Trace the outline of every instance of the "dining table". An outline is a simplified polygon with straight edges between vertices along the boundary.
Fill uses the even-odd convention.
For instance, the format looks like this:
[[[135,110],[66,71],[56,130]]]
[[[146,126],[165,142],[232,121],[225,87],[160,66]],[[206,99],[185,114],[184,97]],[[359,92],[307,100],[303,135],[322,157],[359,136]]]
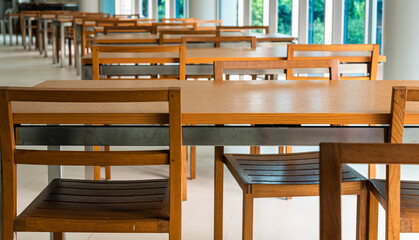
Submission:
[[[34,88],[76,89],[99,88],[158,88],[181,87],[182,102],[183,144],[189,146],[214,146],[214,239],[219,240],[223,239],[223,156],[224,146],[273,146],[282,145],[305,146],[317,146],[322,142],[355,142],[366,143],[387,141],[392,86],[419,86],[419,81],[398,81],[394,80],[360,81],[353,80],[341,81],[310,80],[292,81],[226,81],[222,82],[208,81],[123,80],[90,81],[71,80],[67,81],[45,81]],[[164,120],[161,113],[167,112],[167,105],[156,103],[146,105],[129,103],[113,103],[109,104],[89,103],[56,103],[21,102],[12,104],[13,117],[19,136],[16,140],[16,145],[43,145],[55,150],[66,145],[88,146],[101,145],[168,146],[168,126],[157,125]],[[419,103],[408,104],[405,122],[404,142],[419,143]],[[49,179],[61,176],[61,168],[49,166]],[[90,170],[85,172],[87,179],[91,177]],[[336,124],[344,124],[350,126],[336,126]],[[93,124],[102,124],[102,126],[93,126]]]

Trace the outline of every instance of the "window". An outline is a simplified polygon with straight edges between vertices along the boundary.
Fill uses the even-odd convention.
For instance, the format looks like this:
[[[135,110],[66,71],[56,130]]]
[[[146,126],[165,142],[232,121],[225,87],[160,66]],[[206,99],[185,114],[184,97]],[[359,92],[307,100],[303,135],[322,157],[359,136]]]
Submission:
[[[132,14],[132,0],[116,0],[115,3],[115,13],[118,14]]]
[[[290,35],[292,34],[292,0],[278,0],[278,33],[280,33]]]
[[[324,42],[325,30],[325,20],[324,16],[325,10],[325,0],[309,0],[309,8],[308,13],[309,11],[308,22],[309,23],[308,30],[308,43],[311,44],[323,44]]]
[[[184,1],[186,0],[176,0],[176,18],[184,18]]]
[[[149,18],[149,0],[139,0],[140,2],[140,17],[143,18]]]
[[[380,44],[380,54],[382,50],[382,39],[383,21],[383,0],[377,0],[377,19],[376,36],[376,43],[379,44]]]
[[[263,0],[251,0],[251,25],[256,26],[262,26],[263,24]]]
[[[158,0],[158,8],[157,15],[158,13],[158,18],[159,22],[162,18],[165,18],[165,11],[166,7],[165,0]]]
[[[359,44],[364,43],[365,15],[365,0],[345,0],[345,4],[344,27],[344,44]]]

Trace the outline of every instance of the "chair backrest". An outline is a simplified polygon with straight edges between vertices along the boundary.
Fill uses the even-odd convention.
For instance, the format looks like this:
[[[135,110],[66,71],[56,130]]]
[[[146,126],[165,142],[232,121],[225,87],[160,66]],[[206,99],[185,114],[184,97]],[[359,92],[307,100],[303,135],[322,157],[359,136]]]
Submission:
[[[197,21],[197,19],[195,18],[162,18],[161,21],[163,23],[178,22],[188,22]]]
[[[98,46],[92,46],[92,58],[93,80],[100,80],[100,64],[118,64],[141,63],[159,64],[166,63],[179,63],[179,72],[178,76],[179,80],[186,80],[186,57],[185,46],[172,45],[170,46],[118,46],[106,45]],[[159,57],[158,54],[173,53],[178,52],[178,56],[174,62],[173,60],[174,58],[163,57]],[[156,55],[152,57],[142,57],[135,54],[139,53],[153,53]],[[100,56],[103,54],[116,54],[122,58],[106,58],[106,56]],[[127,57],[123,57],[123,54],[128,54]]]
[[[221,36],[221,32],[234,32],[246,30],[263,30],[264,32],[264,34],[269,34],[269,26],[218,26],[216,27],[217,35],[217,36]]]
[[[377,73],[379,53],[379,44],[342,44],[332,45],[310,44],[288,44],[287,60],[302,60],[325,59],[338,59],[341,64],[341,74],[345,74],[341,78],[341,80],[377,80]],[[303,80],[320,79],[318,76],[312,77],[306,77],[294,76],[294,72],[292,70],[287,72],[287,79],[299,79]],[[363,72],[359,72],[357,66],[364,66],[365,70]]]
[[[320,143],[320,235],[322,240],[337,240],[341,238],[341,165],[346,163],[351,164],[387,164],[386,205],[387,233],[395,234],[388,239],[399,239],[400,229],[400,164],[419,164],[419,144],[402,144],[406,107],[408,101],[419,102],[419,88],[401,87],[393,87],[390,117],[390,125],[388,139],[389,143],[383,144],[330,143]]]
[[[185,30],[190,29],[188,30],[196,29],[197,23],[193,22],[157,22],[152,24],[154,27],[155,25],[160,32],[161,27],[163,30],[167,30],[167,28],[171,28],[181,30]]]
[[[109,33],[146,33],[155,34],[157,31],[156,27],[150,26],[105,26],[103,32],[106,36]]]
[[[210,35],[215,36],[216,32],[212,30],[178,30],[172,29],[174,30],[165,30],[159,31],[159,44],[161,45],[165,43],[170,42],[170,40],[165,40],[165,36],[170,35],[188,35],[186,36],[193,35]]]
[[[214,27],[214,29],[215,31],[217,26],[222,26],[222,20],[196,20],[198,21],[194,21],[197,23],[196,28],[202,27],[202,25],[206,25],[204,26],[203,27],[203,28],[208,27]]]
[[[256,49],[257,41],[256,42],[256,37],[252,36],[242,36],[222,37],[213,37],[199,36],[197,37],[182,37],[181,40],[181,44],[185,46],[189,43],[206,43],[211,42],[215,43],[228,42],[249,42],[250,44],[251,49]],[[220,47],[220,44],[216,44],[216,47]]]
[[[215,81],[223,81],[223,76],[224,70],[240,70],[240,74],[250,74],[254,74],[255,70],[266,69],[282,69],[286,70],[298,68],[327,68],[329,71],[329,80],[339,80],[339,63],[337,59],[330,59],[328,60],[319,60],[315,61],[303,60],[289,60],[267,61],[219,61],[214,62],[214,77]],[[247,71],[244,73],[243,70]]]
[[[136,19],[132,19],[124,20],[116,18],[103,18],[95,20],[95,25],[98,26],[135,26],[137,25],[137,21]]]
[[[92,166],[101,165],[105,166],[116,165],[157,165],[168,164],[170,177],[170,217],[181,222],[181,210],[182,206],[181,191],[181,182],[182,160],[181,156],[182,140],[181,113],[181,92],[179,88],[151,89],[70,89],[33,88],[0,88],[1,99],[0,104],[0,143],[1,149],[3,194],[3,204],[7,204],[7,208],[3,208],[3,217],[14,220],[16,216],[16,169],[16,164],[61,165],[77,165]],[[168,113],[145,113],[143,118],[139,112],[139,119],[149,118],[154,119],[156,124],[164,123],[169,124],[169,151],[53,151],[16,149],[15,141],[17,134],[14,127],[15,123],[12,110],[12,103],[27,102],[52,103],[58,104],[63,103],[131,103],[138,103],[144,106],[152,102],[168,102]],[[93,112],[90,116],[91,123],[104,124],[104,119]],[[80,124],[85,124],[87,118],[80,120]],[[142,124],[141,120],[137,124]],[[89,115],[87,112],[84,116]]]

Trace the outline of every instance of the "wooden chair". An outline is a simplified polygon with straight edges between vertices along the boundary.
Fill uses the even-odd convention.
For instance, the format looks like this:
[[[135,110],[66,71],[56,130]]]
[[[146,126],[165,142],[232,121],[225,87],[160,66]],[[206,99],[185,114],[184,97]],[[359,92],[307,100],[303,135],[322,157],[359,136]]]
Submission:
[[[181,185],[181,173],[182,165],[181,156],[182,138],[181,115],[181,93],[179,88],[146,90],[138,89],[70,89],[2,88],[0,106],[0,134],[2,165],[3,227],[2,235],[4,240],[11,240],[15,238],[15,232],[54,232],[54,239],[63,239],[63,232],[165,233],[169,233],[169,239],[181,239],[181,220],[182,216]],[[160,114],[149,113],[147,119],[155,119],[156,124],[169,124],[170,139],[169,144],[169,150],[159,151],[120,151],[100,152],[78,151],[52,151],[16,149],[15,144],[16,132],[14,128],[14,120],[11,107],[12,103],[25,102],[48,102],[58,104],[65,102],[90,103],[139,103],[142,107],[149,102],[166,102],[169,106],[169,112],[166,118],[161,118]],[[86,180],[54,179],[22,213],[17,216],[17,185],[16,180],[17,164],[52,165],[80,165],[91,166],[99,164],[104,165],[169,165],[169,179],[124,181],[94,181]],[[110,123],[93,112],[90,119],[86,121],[81,120],[79,124]]]
[[[303,60],[326,59],[338,59],[341,65],[340,68],[342,76],[341,75],[341,80],[377,80],[377,73],[379,53],[379,44],[343,44],[339,45],[294,44],[288,44],[287,60]],[[287,72],[287,79],[294,80],[315,80],[322,79],[322,76],[295,76],[292,69]],[[366,65],[366,71],[362,73],[356,72],[351,67],[355,64]]]
[[[174,41],[170,39],[165,39],[165,36],[170,35],[184,35],[188,36],[193,35],[210,35],[215,37],[216,32],[212,30],[179,30],[174,29],[170,30],[163,30],[159,31],[159,44],[162,45],[166,43],[171,43]],[[178,42],[176,38],[174,42]]]
[[[400,232],[406,233],[419,232],[419,223],[418,208],[419,197],[415,191],[419,186],[419,181],[400,181],[400,164],[419,164],[419,144],[402,144],[406,106],[408,101],[419,101],[419,88],[401,87],[393,87],[390,122],[390,128],[388,138],[389,144],[357,144],[323,143],[320,146],[320,225],[321,229],[320,234],[322,240],[334,239],[333,240],[341,239],[341,214],[340,197],[341,191],[339,171],[343,163],[370,164],[387,164],[386,180],[374,179],[369,179],[370,198],[376,198],[386,211],[386,239],[396,240],[400,239]],[[378,225],[376,217],[369,216],[370,221],[368,231],[369,239],[377,239],[377,229]],[[369,214],[375,215],[378,210],[369,208]]]
[[[26,31],[31,32],[33,37],[34,35],[35,37],[35,47],[38,48],[39,44],[39,26],[38,28],[39,20],[39,16],[42,12],[40,11],[32,10],[34,11],[21,11],[20,14],[21,38],[22,36],[22,46],[26,47],[26,42],[24,38],[26,37]],[[32,20],[32,25],[30,26],[26,25],[26,27],[23,23],[24,19],[24,17],[33,17],[35,22],[34,24]],[[33,39],[29,39],[29,41],[33,42]]]
[[[147,63],[151,64],[155,64],[170,63],[162,58],[157,56],[152,58],[139,58],[135,56],[129,57],[129,56],[117,59],[110,59],[103,56],[102,58],[101,54],[115,54],[122,55],[120,54],[143,53],[170,53],[177,52],[178,54],[179,71],[178,78],[180,80],[186,80],[186,63],[185,46],[139,46],[100,45],[96,45],[92,47],[92,58],[93,80],[99,80],[100,78],[100,65],[107,64]],[[105,80],[110,78],[102,79],[101,80]]]
[[[242,239],[249,240],[253,238],[253,203],[255,198],[282,197],[318,196],[318,185],[319,177],[318,172],[319,156],[318,152],[308,152],[309,153],[266,154],[224,154],[224,161],[225,164],[243,191],[243,214]],[[300,60],[296,61],[281,60],[277,61],[252,61],[214,62],[214,71],[215,81],[223,83],[223,70],[237,70],[278,69],[305,68],[325,68],[329,69],[329,80],[339,80],[339,72],[338,68],[339,64],[335,58],[331,60],[307,61]],[[360,239],[365,239],[366,217],[367,200],[368,192],[365,185],[366,179],[360,174],[345,164],[344,169],[344,194],[351,194],[358,195],[358,226],[359,230],[357,234]],[[222,149],[215,154],[222,154]]]
[[[109,33],[147,33],[154,34],[157,32],[157,28],[152,26],[105,26],[103,32],[106,36]]]

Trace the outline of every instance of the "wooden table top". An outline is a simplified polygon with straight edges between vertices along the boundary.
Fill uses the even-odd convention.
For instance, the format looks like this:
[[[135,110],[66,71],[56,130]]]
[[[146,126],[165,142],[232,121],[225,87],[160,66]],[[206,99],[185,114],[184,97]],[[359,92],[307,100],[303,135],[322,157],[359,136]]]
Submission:
[[[211,81],[122,80],[90,81],[73,80],[75,81],[45,81],[36,87],[61,88],[150,88],[179,86],[182,90],[182,121],[186,124],[385,124],[389,123],[390,102],[392,86],[419,86],[419,81],[305,81],[226,81],[222,83]],[[44,103],[12,103],[13,110],[16,123],[43,123],[47,124],[68,123],[92,123],[89,119],[93,116],[100,116],[103,124],[122,123],[131,124],[140,123],[145,118],[140,118],[138,113],[167,112],[167,106],[160,103],[149,103],[145,106],[141,104],[127,103],[100,104],[62,103],[58,104]],[[419,124],[419,103],[408,103],[406,119],[406,124]]]
[[[96,43],[100,44],[119,43],[159,43],[159,34],[139,33],[120,33],[116,34],[100,35],[95,38]],[[265,34],[255,33],[233,32],[222,32],[221,36],[255,36],[258,41],[266,41],[271,42],[280,40],[286,42],[290,42],[297,39],[297,38],[282,34]],[[181,36],[191,36],[189,35],[166,35],[164,38],[165,42],[176,43],[181,43]],[[201,36],[201,35],[194,35],[192,36]],[[159,30],[163,30],[161,27]],[[203,37],[208,35],[202,35]]]
[[[213,64],[214,61],[226,61],[249,60],[285,60],[287,53],[287,48],[283,47],[267,48],[259,47],[254,50],[247,48],[248,49],[226,48],[186,48],[186,64]],[[173,63],[178,62],[178,53],[162,52],[155,52],[153,53],[100,53],[99,57],[102,59],[116,59],[131,58],[130,61],[137,63],[141,63],[148,62],[147,58],[158,58],[163,63]],[[92,55],[90,53],[80,59],[83,65],[90,64],[92,63]]]

